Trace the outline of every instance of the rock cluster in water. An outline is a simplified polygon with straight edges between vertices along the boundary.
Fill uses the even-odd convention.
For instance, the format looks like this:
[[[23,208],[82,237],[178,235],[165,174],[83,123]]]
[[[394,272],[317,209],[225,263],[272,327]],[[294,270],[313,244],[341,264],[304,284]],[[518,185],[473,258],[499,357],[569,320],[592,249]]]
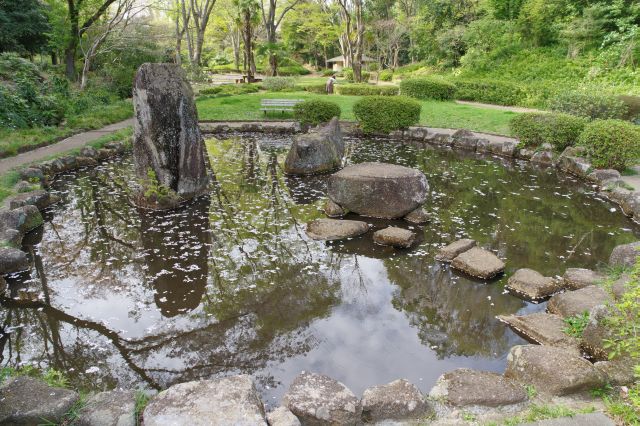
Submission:
[[[436,255],[436,259],[443,262],[451,262],[451,266],[456,269],[461,271],[470,276],[482,279],[490,279],[504,272],[505,263],[493,253],[489,251],[476,246],[476,241],[469,239],[463,239],[452,243],[440,249],[439,253]]]

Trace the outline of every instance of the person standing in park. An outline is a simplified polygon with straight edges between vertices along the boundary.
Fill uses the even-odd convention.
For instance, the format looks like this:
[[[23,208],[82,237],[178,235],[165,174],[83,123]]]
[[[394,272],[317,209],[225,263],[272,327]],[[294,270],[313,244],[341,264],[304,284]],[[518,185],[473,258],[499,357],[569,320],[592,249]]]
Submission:
[[[334,85],[336,84],[337,80],[335,74],[332,74],[327,81],[326,86],[326,90],[327,94],[333,94],[334,92]]]

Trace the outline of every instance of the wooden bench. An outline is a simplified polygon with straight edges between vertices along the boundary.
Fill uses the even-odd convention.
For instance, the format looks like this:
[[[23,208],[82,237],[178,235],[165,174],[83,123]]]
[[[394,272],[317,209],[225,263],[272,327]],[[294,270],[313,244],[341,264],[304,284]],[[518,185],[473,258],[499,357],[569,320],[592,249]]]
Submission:
[[[283,113],[286,111],[288,112],[292,112],[295,105],[304,101],[301,99],[261,99],[261,110],[264,111],[265,115],[270,111],[279,111]]]

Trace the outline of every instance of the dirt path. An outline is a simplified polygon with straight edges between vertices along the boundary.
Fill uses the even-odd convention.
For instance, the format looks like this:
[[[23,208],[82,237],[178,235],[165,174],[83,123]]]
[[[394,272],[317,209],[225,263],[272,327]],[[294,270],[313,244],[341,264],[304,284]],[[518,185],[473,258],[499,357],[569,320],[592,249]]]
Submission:
[[[84,146],[88,143],[94,141],[103,136],[128,127],[133,126],[133,119],[128,119],[123,121],[109,125],[103,128],[76,134],[51,145],[46,146],[11,157],[0,160],[0,174],[3,174],[16,167],[28,164],[75,148],[79,148]]]
[[[533,112],[534,113],[544,113],[545,111],[529,108],[508,106],[504,106],[491,104],[487,104],[478,102],[456,100],[455,103],[462,105],[466,105],[481,108],[521,113]]]

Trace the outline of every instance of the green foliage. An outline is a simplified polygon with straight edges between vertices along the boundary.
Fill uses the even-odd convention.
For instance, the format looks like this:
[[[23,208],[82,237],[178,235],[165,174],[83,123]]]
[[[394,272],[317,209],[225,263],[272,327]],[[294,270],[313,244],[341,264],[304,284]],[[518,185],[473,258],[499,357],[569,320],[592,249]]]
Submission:
[[[387,134],[394,130],[404,129],[419,122],[421,107],[420,103],[410,98],[402,96],[372,96],[362,98],[355,103],[353,107],[353,112],[362,129],[366,133],[378,133]]]
[[[69,386],[68,380],[63,373],[57,370],[50,368],[43,371],[36,368],[36,367],[30,365],[26,365],[19,368],[3,367],[0,371],[0,383],[11,377],[27,376],[43,380],[48,385],[53,387],[66,388]]]
[[[265,77],[262,82],[262,88],[268,91],[276,92],[285,91],[292,91],[296,86],[296,79],[291,77]]]
[[[579,139],[579,145],[584,146],[589,153],[592,165],[597,168],[612,168],[618,170],[624,170],[628,167],[636,163],[640,157],[640,127],[634,125],[628,122],[620,120],[597,120],[588,124]]]
[[[418,99],[450,100],[454,98],[456,90],[456,86],[453,84],[437,78],[412,78],[408,79],[402,80],[400,86],[400,91],[403,96],[407,96]]]
[[[567,146],[571,146],[576,144],[587,123],[586,119],[565,114],[546,113],[524,113],[513,118],[510,124],[513,133],[520,141],[523,146],[534,147],[542,145],[544,143],[549,143],[559,151],[564,150]]]
[[[143,391],[139,389],[135,391],[135,418],[136,426],[138,426],[142,424],[141,420],[143,412],[151,398],[148,394]]]
[[[509,82],[496,80],[476,79],[457,79],[455,82],[456,89],[455,94],[455,99],[481,102],[500,105],[505,105],[509,106],[521,104],[525,98],[525,92],[517,85]]]
[[[605,396],[603,399],[608,412],[613,418],[618,420],[618,424],[631,425],[640,425],[640,384],[636,384],[628,390],[627,398],[611,396]]]
[[[591,406],[584,409],[576,411],[563,405],[544,405],[532,404],[525,413],[512,418],[505,419],[502,424],[506,426],[516,426],[526,423],[530,423],[542,420],[559,418],[564,417],[571,417],[579,413],[587,413],[595,411]]]
[[[299,103],[294,106],[294,116],[302,125],[317,125],[329,121],[334,117],[340,117],[341,113],[341,110],[339,105],[333,102],[322,100],[309,100]]]
[[[303,90],[307,92],[319,94],[325,94],[327,93],[326,88],[326,84],[322,83],[308,83],[302,85]]]
[[[393,80],[393,74],[394,76],[393,70],[386,69],[381,71],[380,71],[378,76],[380,80],[380,81],[389,82]]]
[[[524,0],[490,0],[489,3],[492,6],[494,17],[498,19],[509,20],[513,20],[517,18],[523,3],[526,1]]]
[[[172,190],[159,182],[156,173],[150,167],[147,171],[147,176],[142,183],[144,190],[144,197],[149,200],[156,201],[160,203],[164,200],[172,196]]]
[[[355,81],[353,69],[347,67],[343,69],[342,73],[345,80],[349,82],[353,82]],[[361,76],[362,82],[368,82],[371,76],[370,72],[369,72],[362,70],[361,72]]]
[[[624,103],[626,107],[627,111],[626,115],[624,119],[635,122],[635,124],[640,124],[640,96],[621,95],[617,98]]]
[[[36,53],[45,48],[48,42],[48,34],[51,29],[47,17],[44,3],[38,0],[4,0],[0,2],[0,52],[5,52],[10,51],[22,53]]]
[[[624,102],[617,97],[579,91],[562,93],[552,99],[549,106],[551,110],[594,119],[621,119],[626,116],[628,109]]]
[[[215,95],[220,93],[222,89],[221,86],[215,86],[211,87],[207,87],[199,90],[198,95]]]
[[[399,90],[397,86],[385,85],[372,85],[364,83],[358,84],[341,84],[335,86],[337,94],[342,95],[369,96],[375,95],[386,96],[391,96],[398,95]]]
[[[567,317],[563,319],[566,326],[563,330],[568,335],[579,338],[581,337],[589,321],[589,312],[584,312],[581,314]]]

